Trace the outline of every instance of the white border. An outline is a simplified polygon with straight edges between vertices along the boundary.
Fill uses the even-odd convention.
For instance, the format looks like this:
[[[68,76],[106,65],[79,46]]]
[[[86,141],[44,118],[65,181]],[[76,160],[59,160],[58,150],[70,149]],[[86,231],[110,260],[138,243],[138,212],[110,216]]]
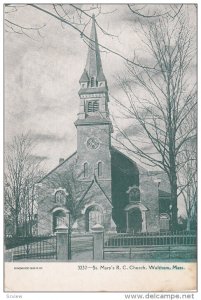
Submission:
[[[27,300],[38,299],[44,299],[47,297],[48,300],[62,299],[66,299],[67,296],[70,299],[80,299],[84,300],[97,299],[97,300],[102,299],[111,299],[115,296],[115,299],[126,299],[122,293],[111,293],[107,294],[97,293],[96,294],[92,293],[68,293],[67,295],[64,293],[27,293],[25,294],[21,294],[23,299],[29,299]],[[0,132],[1,154],[1,167],[3,164],[3,122],[1,122]],[[1,231],[1,245],[0,250],[2,254],[3,252],[3,209],[0,210],[2,214],[0,219]],[[8,295],[13,295],[13,294],[3,293],[3,283],[1,289],[1,294],[0,292],[1,299],[8,299]],[[1,81],[3,86],[3,56],[2,54],[1,67]],[[3,48],[3,26],[1,26],[0,28],[1,44]],[[199,289],[198,293],[194,294],[194,299],[199,299],[201,295],[200,290],[200,284],[198,288]],[[146,1],[146,3],[167,3],[167,1],[160,0],[162,1]],[[197,3],[193,0],[185,1],[179,1],[177,0],[176,3]],[[199,20],[201,19],[200,11],[198,9],[198,28],[200,28],[200,24]],[[50,3],[46,0],[42,1],[38,1],[32,2],[28,3]],[[3,3],[0,7],[1,11],[2,21],[3,24]],[[198,124],[198,139],[201,131],[200,125],[200,121]],[[3,185],[1,185],[0,194],[3,200]],[[200,88],[200,83],[199,68],[198,69],[198,85]],[[3,169],[0,176],[1,182],[3,184]],[[121,3],[124,1],[120,1],[110,1],[110,3]],[[3,259],[1,259],[1,270],[3,270]],[[1,90],[1,99],[3,99],[3,87]],[[84,1],[80,0],[79,3],[88,3],[88,1]],[[200,161],[199,159],[198,164],[198,170],[200,170]],[[60,0],[59,3],[67,3],[64,0]],[[200,233],[200,222],[198,222],[198,229]],[[20,1],[13,0],[12,3],[18,3]],[[198,37],[198,50],[200,45],[200,41]],[[109,3],[105,0],[102,0],[101,3]],[[73,0],[69,3],[77,3],[77,1]],[[28,2],[23,0],[19,3],[27,3]],[[135,1],[135,3],[141,3],[144,1]],[[174,1],[168,1],[168,4],[176,2]],[[2,102],[2,117],[3,115],[3,100]],[[198,108],[198,114],[200,114],[200,105]],[[93,3],[100,3],[100,1],[93,1]],[[200,153],[200,149],[198,149],[198,156]],[[2,274],[2,284],[3,282],[3,271]],[[200,247],[198,247],[199,253],[200,255]],[[158,293],[158,298],[161,294],[163,293]],[[146,295],[146,292],[141,294]],[[200,206],[198,202],[198,209]],[[198,212],[200,214],[200,208]],[[20,293],[14,293],[17,295]],[[198,262],[199,265],[199,259]]]

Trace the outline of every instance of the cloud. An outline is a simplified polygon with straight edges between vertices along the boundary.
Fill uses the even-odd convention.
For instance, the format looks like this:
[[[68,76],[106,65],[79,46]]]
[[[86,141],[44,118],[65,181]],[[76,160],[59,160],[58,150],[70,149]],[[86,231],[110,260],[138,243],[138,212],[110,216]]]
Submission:
[[[59,136],[55,134],[47,134],[36,133],[32,134],[33,138],[37,140],[39,142],[60,142],[64,140],[65,140],[65,136]]]
[[[15,113],[13,113],[13,117],[18,121],[20,120],[20,122],[22,122],[29,118],[31,116],[31,112],[24,110],[20,111]]]
[[[33,131],[39,143],[36,155],[43,157],[47,154],[49,158],[47,163],[53,165],[58,163],[58,159],[72,153],[76,147],[76,129],[74,125],[79,109],[79,79],[85,66],[87,54],[87,47],[78,33],[69,26],[62,27],[57,20],[26,5],[24,8],[20,8],[17,14],[13,13],[13,21],[18,21],[25,25],[46,25],[42,31],[43,38],[33,40],[24,35],[12,34],[5,33],[5,49],[4,53],[5,71],[5,116],[6,140],[24,131]],[[108,32],[118,36],[114,38],[106,35],[97,28],[99,42],[127,58],[133,57],[133,51],[145,61],[148,65],[150,57],[144,49],[137,31],[137,19],[125,4],[109,4],[101,6],[103,12],[116,10],[112,13],[97,15],[97,22]],[[115,74],[121,74],[125,67],[125,61],[113,53],[101,53],[104,73],[108,82],[109,89],[116,98],[126,103],[127,99],[116,83]],[[121,119],[121,123],[129,136],[139,136],[139,127],[130,124],[128,120]],[[117,107],[111,103],[109,112],[117,113]],[[91,24],[88,24],[86,34],[90,31]],[[46,9],[52,9],[52,5],[46,5]],[[134,87],[134,83],[131,78],[130,84]],[[135,94],[139,91],[135,87]]]
[[[143,151],[148,153],[149,151],[153,150],[153,146],[150,142],[150,144],[146,146],[142,146],[141,148]]]
[[[131,138],[132,137],[140,137],[142,132],[141,126],[137,124],[133,125],[133,124],[126,127],[123,129],[126,136]],[[118,138],[122,136],[121,131],[120,133],[117,129],[116,138]]]
[[[161,5],[148,4],[144,5],[138,4],[131,4],[131,8],[137,13],[132,12],[128,5],[121,5],[119,8],[119,12],[117,15],[117,21],[122,22],[120,23],[125,23],[133,28],[134,31],[140,31],[140,27],[139,29],[138,25],[148,26],[150,23],[154,23],[159,20],[156,16],[156,18],[144,17],[146,16],[150,16],[155,14],[157,15],[166,11],[166,7]],[[139,15],[142,14],[142,16]]]
[[[125,135],[132,136],[137,136],[141,135],[141,126],[134,124],[136,125],[131,125],[128,127],[124,129],[124,132],[127,134]]]

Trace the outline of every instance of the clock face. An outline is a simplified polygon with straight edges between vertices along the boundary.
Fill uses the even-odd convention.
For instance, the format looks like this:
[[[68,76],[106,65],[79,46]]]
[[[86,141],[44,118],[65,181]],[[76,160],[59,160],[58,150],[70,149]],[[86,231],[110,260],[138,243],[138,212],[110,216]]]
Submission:
[[[99,147],[100,143],[98,139],[94,137],[92,137],[88,139],[87,142],[87,148],[95,150],[96,149]]]

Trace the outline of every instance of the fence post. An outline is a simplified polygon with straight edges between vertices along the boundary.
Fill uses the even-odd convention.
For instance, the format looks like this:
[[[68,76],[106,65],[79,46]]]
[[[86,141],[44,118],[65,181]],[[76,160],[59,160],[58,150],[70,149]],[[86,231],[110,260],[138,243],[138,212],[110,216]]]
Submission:
[[[104,242],[104,227],[102,225],[98,224],[97,224],[91,228],[92,232],[93,232],[94,240],[94,260],[98,261],[103,260]]]
[[[63,224],[56,228],[57,229],[56,234],[56,239],[57,245],[56,249],[57,253],[57,257],[56,255],[58,261],[68,261],[70,258],[70,233],[69,229],[65,224],[64,226]]]

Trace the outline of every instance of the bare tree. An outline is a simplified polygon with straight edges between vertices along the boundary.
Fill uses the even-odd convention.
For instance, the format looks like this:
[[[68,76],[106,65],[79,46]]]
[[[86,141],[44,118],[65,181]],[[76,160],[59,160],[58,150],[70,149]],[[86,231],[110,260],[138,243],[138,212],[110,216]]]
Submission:
[[[124,118],[132,125],[124,130],[117,122],[116,127],[118,131],[115,140],[125,149],[141,158],[147,165],[158,167],[166,172],[170,181],[171,193],[172,217],[172,229],[177,229],[177,207],[178,185],[177,178],[180,167],[179,157],[184,144],[191,140],[196,134],[196,124],[185,126],[185,130],[181,130],[184,121],[191,112],[196,106],[196,85],[194,81],[193,76],[189,75],[189,70],[194,62],[195,51],[194,47],[195,43],[187,24],[184,16],[180,16],[173,19],[162,17],[146,26],[141,25],[144,35],[143,43],[147,46],[149,57],[155,64],[155,70],[137,68],[134,64],[127,64],[127,69],[129,76],[120,79],[120,85],[127,96],[125,102],[115,99],[116,103],[120,106]]]
[[[104,10],[104,5],[98,4],[53,4],[45,5],[33,4],[5,4],[4,15],[5,31],[9,33],[15,33],[21,35],[23,34],[30,38],[34,39],[38,36],[43,37],[42,30],[48,25],[44,23],[40,25],[25,25],[15,19],[16,13],[20,14],[21,10],[23,14],[26,7],[27,13],[33,9],[41,13],[41,12],[57,20],[61,24],[62,28],[69,27],[79,34],[82,39],[87,45],[91,45],[91,40],[86,31],[89,24],[94,15],[96,17],[95,22],[97,27],[106,35],[113,37],[119,37],[106,30],[97,20],[99,15],[104,14],[109,14],[113,13],[117,10],[115,9],[111,11]],[[184,4],[178,5],[177,4],[171,5],[159,5],[156,9],[156,5],[149,5],[129,4],[125,7],[128,7],[128,14],[131,10],[133,14],[133,18],[146,19],[155,19],[165,16],[163,17],[174,19],[181,13],[185,6]],[[137,61],[124,56],[123,54],[103,44],[99,44],[100,50],[104,52],[116,55],[125,61],[140,67],[151,69],[155,66],[141,65]]]
[[[33,221],[34,211],[34,204],[35,200],[34,193],[34,183],[39,179],[40,173],[39,167],[41,163],[41,160],[35,157],[32,153],[34,147],[35,141],[31,138],[30,134],[23,134],[13,138],[12,142],[9,144],[5,154],[5,170],[4,201],[5,217],[5,221],[9,219],[12,223],[14,227],[14,234],[19,237],[20,233],[20,228],[25,226],[26,234],[32,234],[30,225]],[[27,226],[30,226],[29,230]]]
[[[182,194],[185,205],[187,224],[187,228],[188,232],[191,228],[191,225],[196,225],[197,207],[197,152],[196,129],[195,131],[195,135],[190,139],[184,143],[182,149],[181,147],[180,153],[178,159],[179,164],[178,173],[178,191],[179,191],[178,195]],[[187,131],[189,127],[195,128],[197,123],[197,113],[195,109],[184,119],[180,134],[183,135],[185,131]]]
[[[179,192],[183,197],[183,198],[185,205],[186,212],[187,226],[187,231],[190,231],[191,227],[191,225],[195,225],[196,221],[197,209],[197,172],[195,152],[195,141],[192,140],[190,145],[186,145],[186,149],[184,150],[183,151],[182,156],[182,160],[185,161],[185,162],[182,168],[179,173],[178,178],[179,185],[178,188]],[[193,156],[194,153],[194,158]]]
[[[127,140],[126,145],[119,135],[117,138],[118,142],[129,151],[140,156],[152,165],[155,165],[163,169],[168,174],[171,186],[172,206],[172,221],[173,227],[176,227],[177,221],[177,189],[178,157],[184,143],[192,138],[193,134],[193,129],[189,129],[183,135],[179,135],[180,129],[185,118],[191,110],[196,104],[195,85],[187,86],[188,79],[186,75],[191,64],[193,54],[192,49],[193,40],[183,19],[184,4],[181,5],[170,5],[166,10],[149,11],[149,6],[143,6],[128,5],[129,11],[132,11],[133,15],[148,20],[153,20],[149,25],[147,21],[143,32],[146,39],[145,43],[151,56],[150,65],[142,62],[135,55],[133,61],[120,53],[100,44],[101,50],[117,55],[126,61],[132,84],[126,79],[120,84],[128,97],[129,103],[119,103],[123,109],[128,119],[137,120],[140,127],[141,134],[146,136],[149,142],[143,138],[136,141],[124,130],[119,127],[119,131],[122,137]],[[59,21],[63,25],[68,26],[75,30],[88,45],[91,41],[85,31],[86,28],[92,18],[91,14],[94,9],[92,6],[85,7],[73,4],[69,5],[57,4],[48,6],[35,4],[28,4],[25,6],[47,15]],[[30,30],[35,30],[39,35],[43,25],[32,28],[12,21],[10,16],[21,6],[11,5],[6,5],[5,17],[5,24],[8,31],[16,31],[20,34],[26,33]],[[145,151],[138,142],[141,140],[142,143],[151,143],[153,147],[150,151]],[[106,34],[108,33],[96,21],[97,26]],[[98,12],[97,14],[101,13],[101,6],[97,6]],[[140,96],[139,89],[144,90],[144,94]],[[135,91],[133,88],[133,83],[137,88]]]
[[[60,171],[56,171],[48,177],[48,184],[52,187],[56,189],[60,188],[64,189],[67,193],[66,199],[66,203],[64,204],[70,212],[70,214],[72,219],[72,223],[77,219],[79,212],[79,203],[76,198],[76,180],[74,172],[73,167],[71,169],[66,171],[64,170]]]
[[[4,14],[5,14],[4,22],[5,24],[5,31],[9,33],[23,34],[30,38],[35,39],[35,36],[39,36],[42,37],[42,29],[48,24],[34,25],[23,25],[20,21],[15,19],[16,13],[20,13],[20,9],[23,16],[24,11],[23,11],[25,7],[27,13],[31,10],[35,10],[39,13],[43,13],[57,20],[61,24],[62,28],[69,27],[79,33],[84,42],[88,45],[91,45],[92,40],[90,38],[86,33],[86,30],[92,19],[94,19],[97,27],[106,35],[113,37],[117,37],[103,28],[99,23],[95,17],[97,17],[101,14],[109,14],[115,11],[104,12],[100,4],[83,5],[65,4],[51,4],[47,5],[29,4],[5,4]],[[124,59],[124,57],[108,48],[103,45],[98,45],[102,47],[102,51],[112,52],[113,53],[120,56]]]
[[[167,17],[173,19],[177,17],[182,11],[183,10],[185,5],[183,4],[178,4],[162,5],[164,4],[157,5],[137,4],[128,4],[128,7],[133,14],[141,18],[149,19],[152,18]]]

